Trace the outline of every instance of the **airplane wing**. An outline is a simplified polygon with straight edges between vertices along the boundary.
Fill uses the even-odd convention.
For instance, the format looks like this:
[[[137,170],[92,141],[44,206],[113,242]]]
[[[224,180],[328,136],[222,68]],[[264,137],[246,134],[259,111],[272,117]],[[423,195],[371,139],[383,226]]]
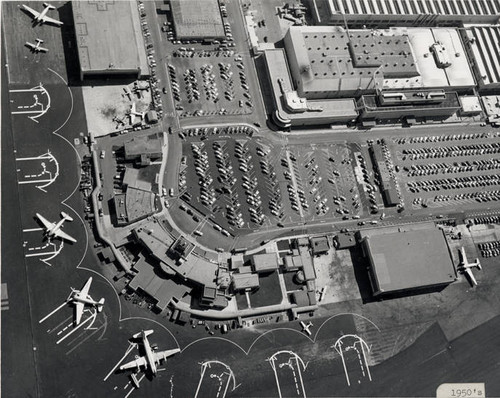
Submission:
[[[55,235],[60,238],[68,241],[76,243],[77,242],[76,239],[75,239],[68,234],[64,232],[60,229],[56,229],[58,230],[54,231],[54,235]]]
[[[181,351],[178,348],[176,349],[166,350],[158,352],[153,352],[153,357],[156,364],[159,364],[162,360],[166,359],[171,356]]]
[[[34,49],[36,47],[35,44],[28,42],[26,42],[25,45],[26,46],[31,49]]]
[[[141,356],[143,357],[137,357],[136,359],[125,364],[120,366],[120,370],[123,370],[135,368],[139,368],[147,365],[147,360],[145,356]]]
[[[472,286],[473,286],[477,285],[477,281],[470,268],[463,268],[464,272],[469,276]]]
[[[76,301],[75,302],[75,322],[77,326],[79,324],[83,314],[84,307],[84,303]]]
[[[92,277],[89,277],[89,278],[82,289],[80,291],[80,296],[83,298],[87,298],[90,288],[92,281]]]
[[[35,18],[39,16],[40,14],[40,13],[27,6],[23,4],[22,6],[24,10],[25,10],[29,13]]]
[[[48,23],[54,24],[59,26],[63,25],[63,22],[60,21],[46,16],[43,18],[43,22]]]
[[[43,52],[47,52],[48,50],[48,49],[43,47],[39,47],[38,50],[39,51]]]
[[[51,222],[46,219],[41,215],[38,213],[36,213],[37,218],[40,220],[46,229],[50,229],[50,228],[54,227],[55,224]]]

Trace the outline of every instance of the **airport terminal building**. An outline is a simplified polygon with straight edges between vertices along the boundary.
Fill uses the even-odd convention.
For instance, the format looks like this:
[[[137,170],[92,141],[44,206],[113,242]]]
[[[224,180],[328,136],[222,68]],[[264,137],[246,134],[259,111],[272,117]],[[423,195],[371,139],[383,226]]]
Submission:
[[[274,123],[281,127],[345,123],[357,118],[364,120],[387,120],[405,117],[409,120],[419,117],[447,117],[461,109],[460,94],[470,94],[475,86],[474,75],[469,63],[465,49],[457,29],[451,28],[404,28],[348,30],[339,26],[291,26],[284,37],[284,49],[268,49],[264,51],[265,65],[275,104],[272,116]]]

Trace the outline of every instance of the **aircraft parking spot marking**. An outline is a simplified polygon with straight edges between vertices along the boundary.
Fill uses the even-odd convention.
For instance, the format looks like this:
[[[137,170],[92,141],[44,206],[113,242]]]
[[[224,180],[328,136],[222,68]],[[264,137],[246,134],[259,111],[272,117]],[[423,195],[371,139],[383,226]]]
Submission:
[[[46,244],[39,246],[34,246],[28,247],[28,241],[24,241],[23,246],[26,250],[25,255],[26,258],[33,257],[45,257],[38,259],[49,266],[51,266],[50,261],[58,255],[61,251],[64,246],[64,242],[61,240],[59,246],[51,240],[47,240]],[[23,232],[25,233],[38,232],[42,230],[41,228],[24,229]]]
[[[130,382],[125,386],[124,390],[125,389],[130,385],[132,386],[132,388],[124,397],[124,398],[128,398],[131,394],[131,393],[137,389],[137,387],[131,385],[131,382]],[[145,375],[144,373],[137,381],[138,381],[138,384],[144,379]]]
[[[68,355],[75,350],[81,345],[84,343],[101,330],[105,330],[106,326],[105,322],[102,325],[97,328],[93,328],[89,327],[85,329],[81,333],[68,343],[68,347],[69,346],[73,344],[78,340],[81,339],[81,341],[80,341],[73,346],[70,350],[66,352],[66,355]],[[83,337],[86,333],[85,332],[89,330],[92,330],[92,333],[88,334],[87,335],[87,336],[83,338]]]
[[[229,366],[222,362],[217,360],[210,360],[201,363],[200,379],[197,388],[194,398],[197,398],[199,393],[203,386],[204,382],[209,385],[216,380],[217,384],[217,392],[215,398],[224,398],[226,395],[232,380],[233,387],[231,392],[235,390],[238,386],[236,382],[234,374]],[[222,371],[218,370],[211,370],[208,378],[205,378],[205,374],[208,369],[212,369],[212,367],[220,367]],[[202,397],[204,398],[208,395],[204,394]],[[222,393],[222,397],[220,394]]]
[[[75,332],[81,328],[87,323],[91,321],[89,326],[83,330],[88,330],[94,323],[96,319],[97,315],[97,311],[85,310],[91,312],[91,316],[87,318],[75,327],[69,331],[69,332],[56,342],[57,346],[59,344],[75,333]],[[73,325],[73,321],[71,324],[66,327],[62,331],[57,334],[58,335],[65,331],[69,326]]]
[[[129,346],[122,357],[111,370],[104,378],[103,381],[106,381],[113,373],[133,349],[136,349],[138,346],[138,344],[136,343],[129,342]]]
[[[360,384],[363,378],[367,379],[372,382],[372,379],[367,359],[367,352],[370,353],[370,348],[367,344],[361,337],[351,334],[347,334],[339,338],[332,347],[338,352],[341,358],[348,386],[352,385],[349,375],[348,363],[353,361],[346,361],[347,354],[354,350],[357,356],[359,370],[353,369],[351,367],[351,372],[355,374],[357,371],[361,371],[361,376],[363,377],[357,379],[358,384]],[[352,339],[352,342],[346,344],[344,340]]]
[[[48,91],[43,86],[41,82],[39,85],[28,89],[19,89],[9,90],[11,97],[11,105],[12,103],[16,110],[10,112],[14,115],[19,114],[25,115],[36,123],[39,123],[37,119],[46,113],[50,108],[51,100]],[[18,96],[19,104],[15,103]]]
[[[291,376],[293,379],[295,392],[296,396],[300,396],[306,398],[306,393],[302,375],[307,366],[299,356],[292,351],[284,350],[275,353],[267,360],[270,364],[273,370],[278,391],[279,397],[283,397],[282,390],[286,383],[285,378],[289,378],[285,375],[280,375],[287,370],[291,370]],[[279,357],[284,357],[284,359],[280,361]]]
[[[16,162],[20,162],[16,171],[21,175],[18,179],[18,184],[22,185],[25,184],[40,184],[35,186],[43,192],[46,192],[45,188],[52,184],[59,175],[59,164],[56,159],[49,150],[46,153],[33,157],[16,158]],[[53,168],[55,170],[49,170]]]

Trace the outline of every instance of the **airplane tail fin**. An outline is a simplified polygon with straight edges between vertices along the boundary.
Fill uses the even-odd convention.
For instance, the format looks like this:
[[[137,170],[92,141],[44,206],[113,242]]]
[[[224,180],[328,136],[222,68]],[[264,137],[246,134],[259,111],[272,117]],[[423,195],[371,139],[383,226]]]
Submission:
[[[142,331],[133,335],[133,338],[141,338],[142,336],[146,337],[154,333],[154,331],[152,330],[146,330]]]
[[[73,221],[73,218],[68,215],[67,213],[63,212],[61,212],[61,216],[68,221]]]
[[[97,307],[97,311],[100,312],[104,309],[103,308],[105,300],[104,298],[101,298],[101,300],[99,300]]]
[[[50,4],[45,2],[44,4],[43,2],[44,7],[48,7],[48,8],[53,10],[54,9],[56,8]]]
[[[475,261],[477,264],[477,268],[478,270],[482,270],[482,267],[478,258],[477,257]]]

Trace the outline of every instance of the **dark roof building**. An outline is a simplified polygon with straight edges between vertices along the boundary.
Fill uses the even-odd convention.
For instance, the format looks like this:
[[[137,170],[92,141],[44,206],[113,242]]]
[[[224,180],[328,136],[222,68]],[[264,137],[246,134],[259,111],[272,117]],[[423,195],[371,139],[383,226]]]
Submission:
[[[145,155],[148,159],[153,160],[158,159],[162,157],[163,137],[163,133],[156,133],[144,137],[134,138],[124,143],[125,160],[130,161],[135,160]]]
[[[104,2],[96,1],[76,1],[70,3],[73,11],[74,24],[80,67],[80,79],[91,76],[111,76],[115,75],[139,78],[149,75],[144,41],[140,25],[137,3],[129,1]]]
[[[356,246],[357,244],[356,237],[355,239],[354,233],[350,232],[346,232],[344,233],[340,233],[334,237],[334,241],[333,241],[336,249],[339,250],[351,248]]]
[[[165,309],[172,298],[181,299],[185,293],[190,291],[191,289],[182,284],[177,283],[168,277],[167,275],[161,276],[161,272],[159,273],[152,264],[148,263],[144,257],[140,256],[138,262],[134,265],[134,269],[137,273],[128,285],[133,290],[145,293],[152,298],[156,306],[160,310]]]
[[[180,40],[184,40],[201,39],[205,40],[216,39],[225,39],[225,33],[220,10],[218,0],[171,0],[171,8],[175,29],[176,37]]]
[[[362,230],[359,234],[364,254],[369,260],[369,276],[374,296],[390,293],[407,292],[424,288],[442,286],[449,284],[455,280],[456,274],[443,231],[434,227],[431,223],[422,228],[402,231],[392,228],[387,228],[383,230]]]
[[[373,158],[373,162],[376,170],[379,174],[381,187],[381,192],[384,198],[385,204],[388,206],[394,206],[400,203],[399,202],[398,195],[394,179],[391,175],[391,173],[388,167],[381,145],[375,144],[370,147],[370,150]]]
[[[311,243],[312,253],[314,255],[319,255],[327,253],[329,249],[329,245],[328,240],[326,236],[323,236],[319,237],[315,237],[310,239]]]

